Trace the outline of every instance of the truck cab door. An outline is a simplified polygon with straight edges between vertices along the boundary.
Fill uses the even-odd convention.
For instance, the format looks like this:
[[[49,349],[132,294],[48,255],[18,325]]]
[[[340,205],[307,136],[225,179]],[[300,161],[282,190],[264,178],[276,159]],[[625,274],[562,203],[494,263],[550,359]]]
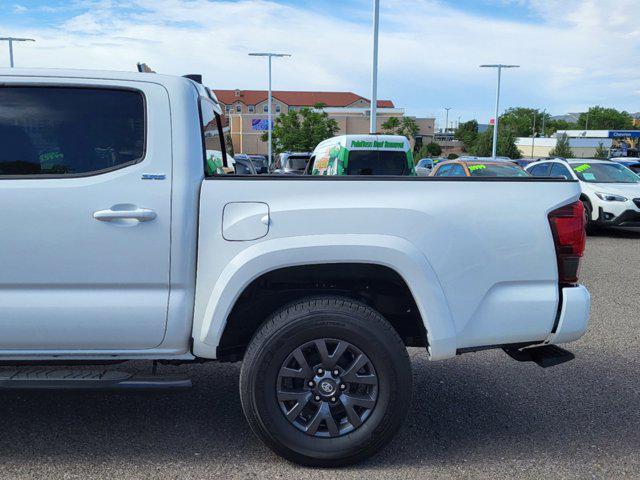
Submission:
[[[0,242],[0,354],[35,351],[51,353],[150,349],[162,343],[166,328],[169,281],[172,150],[169,100],[166,90],[159,85],[143,82],[110,81],[105,86],[98,80],[36,79],[32,85],[22,79],[9,79],[0,89],[0,218],[3,230]]]

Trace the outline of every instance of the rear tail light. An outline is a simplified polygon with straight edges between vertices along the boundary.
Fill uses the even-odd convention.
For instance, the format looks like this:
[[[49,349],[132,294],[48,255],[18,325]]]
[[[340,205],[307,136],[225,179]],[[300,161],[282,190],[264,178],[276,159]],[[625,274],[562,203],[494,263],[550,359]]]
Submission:
[[[585,219],[584,208],[582,202],[578,201],[577,202],[564,206],[550,212],[548,216],[555,244],[558,268],[559,282],[565,284],[570,284],[577,283],[580,267],[580,260],[583,254],[585,246]]]

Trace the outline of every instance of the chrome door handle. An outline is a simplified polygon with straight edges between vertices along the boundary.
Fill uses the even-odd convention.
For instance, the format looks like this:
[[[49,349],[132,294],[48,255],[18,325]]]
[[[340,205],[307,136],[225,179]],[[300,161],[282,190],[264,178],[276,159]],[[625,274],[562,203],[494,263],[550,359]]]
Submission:
[[[110,221],[119,220],[134,219],[143,222],[154,220],[157,216],[156,212],[150,209],[140,208],[134,208],[136,209],[127,210],[111,209],[101,210],[94,212],[93,216],[96,220],[110,222]]]

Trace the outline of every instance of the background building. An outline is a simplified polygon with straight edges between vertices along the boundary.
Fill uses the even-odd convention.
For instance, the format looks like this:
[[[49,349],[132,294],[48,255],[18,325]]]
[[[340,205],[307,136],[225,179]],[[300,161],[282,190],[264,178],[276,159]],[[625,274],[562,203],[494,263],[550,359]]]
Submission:
[[[268,95],[267,90],[213,90],[223,108],[234,148],[234,153],[267,154],[268,148],[267,143],[262,141],[261,137],[268,127],[267,119]],[[340,129],[339,134],[369,134],[369,122],[371,102],[366,98],[351,92],[274,91],[272,110],[274,117],[292,110],[299,110],[304,107],[312,108],[318,104],[323,104],[325,112],[338,123]],[[404,117],[404,109],[398,108],[389,100],[379,100],[377,106],[377,131],[382,132],[382,125],[391,117]],[[419,135],[426,144],[434,138],[435,118],[414,118],[420,129]]]

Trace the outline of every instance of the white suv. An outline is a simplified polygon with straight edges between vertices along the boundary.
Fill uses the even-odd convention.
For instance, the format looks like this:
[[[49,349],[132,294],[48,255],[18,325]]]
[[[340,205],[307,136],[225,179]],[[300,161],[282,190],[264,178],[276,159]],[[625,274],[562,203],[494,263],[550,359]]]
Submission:
[[[525,170],[535,177],[560,177],[577,180],[580,184],[582,192],[581,199],[584,205],[587,218],[588,226],[629,227],[640,227],[640,178],[629,169],[621,164],[605,160],[585,159],[555,159],[539,161],[528,165]]]

